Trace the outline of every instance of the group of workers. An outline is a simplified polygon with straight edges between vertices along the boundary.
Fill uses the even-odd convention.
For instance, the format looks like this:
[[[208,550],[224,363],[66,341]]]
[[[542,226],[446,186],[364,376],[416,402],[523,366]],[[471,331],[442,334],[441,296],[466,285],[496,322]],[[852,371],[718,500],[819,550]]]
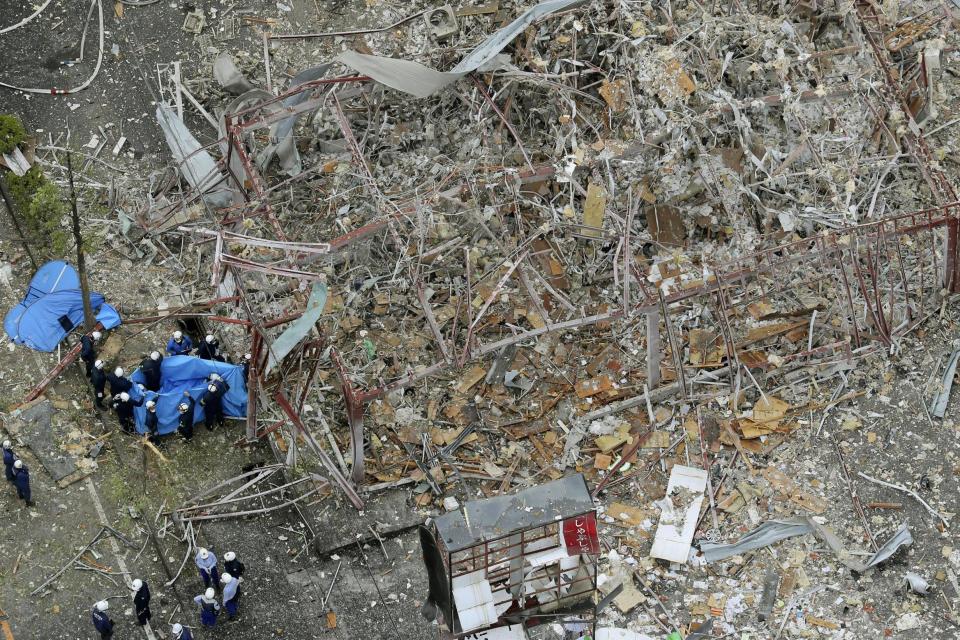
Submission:
[[[217,558],[213,552],[200,547],[196,557],[196,565],[206,588],[204,593],[195,597],[194,602],[199,605],[200,623],[205,627],[215,627],[221,609],[226,610],[229,620],[235,619],[239,612],[240,585],[245,568],[244,564],[238,560],[234,552],[227,552],[224,556],[224,572],[220,574]],[[149,604],[151,596],[147,584],[139,579],[135,579],[130,585],[133,595],[134,608],[138,624],[144,627],[152,617]],[[114,622],[108,614],[109,604],[108,600],[101,600],[94,604],[91,615],[94,626],[104,640],[112,639],[114,631]],[[193,640],[193,635],[189,628],[180,623],[174,623],[171,628],[171,636],[176,640]],[[217,591],[222,591],[221,602],[216,599]]]
[[[81,337],[81,349],[80,356],[85,365],[87,375],[93,387],[95,405],[99,409],[104,409],[103,399],[108,399],[124,432],[133,434],[135,430],[134,407],[144,406],[146,410],[145,426],[153,443],[159,439],[156,400],[145,400],[142,395],[135,401],[131,393],[134,383],[125,376],[124,368],[118,366],[111,372],[104,373],[105,362],[97,357],[97,345],[102,336],[98,330]],[[195,351],[197,356],[202,359],[223,362],[229,361],[220,353],[219,341],[209,333],[195,350],[190,337],[177,329],[166,344],[166,355],[190,355]],[[211,373],[199,402],[204,408],[207,428],[211,429],[224,423],[223,398],[230,387],[218,374]],[[141,391],[159,392],[162,384],[161,366],[164,356],[158,351],[154,351],[142,361],[140,368],[144,381],[139,387]],[[184,397],[178,405],[178,433],[186,440],[192,439],[194,424],[194,408],[197,400],[184,390]],[[244,377],[248,376],[251,357],[249,353],[244,355],[242,362]],[[109,396],[105,393],[109,383]]]
[[[16,489],[18,499],[22,499],[28,507],[33,506],[31,494],[29,475],[29,470],[22,460],[17,457],[12,448],[12,443],[8,440],[4,440],[2,446],[3,460],[6,480],[13,483]]]

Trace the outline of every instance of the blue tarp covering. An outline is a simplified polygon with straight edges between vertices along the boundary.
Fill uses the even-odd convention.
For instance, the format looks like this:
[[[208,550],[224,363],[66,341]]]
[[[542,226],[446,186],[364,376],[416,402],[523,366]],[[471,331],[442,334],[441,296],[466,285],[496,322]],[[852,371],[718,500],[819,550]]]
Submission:
[[[135,399],[154,400],[157,404],[159,431],[161,435],[176,431],[179,420],[178,406],[184,399],[183,392],[188,390],[197,403],[194,410],[194,422],[204,421],[204,411],[199,402],[206,389],[208,376],[215,372],[231,387],[223,398],[224,415],[234,417],[246,417],[247,393],[242,366],[215,361],[205,360],[191,356],[167,356],[161,363],[161,388],[159,394],[149,391],[141,392],[136,385],[131,395]],[[142,406],[134,408],[136,426],[139,433],[147,433],[144,426],[146,409]],[[144,384],[144,378],[141,370],[137,369],[129,378],[136,384]]]
[[[83,323],[83,299],[78,275],[72,266],[62,261],[52,261],[42,266],[33,277],[23,301],[11,309],[4,318],[4,329],[14,342],[39,351],[52,352],[70,331]],[[92,291],[90,297],[91,306],[96,313],[96,319],[108,330],[121,324],[121,318],[115,309],[104,302],[104,296]]]

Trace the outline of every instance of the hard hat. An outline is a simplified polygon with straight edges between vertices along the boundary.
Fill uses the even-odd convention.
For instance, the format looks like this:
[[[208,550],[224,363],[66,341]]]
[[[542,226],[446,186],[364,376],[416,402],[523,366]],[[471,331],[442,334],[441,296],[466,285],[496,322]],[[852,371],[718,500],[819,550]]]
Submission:
[[[235,560],[236,556],[235,552],[229,551],[225,553],[224,557],[225,561],[231,561]]]
[[[209,384],[207,388],[211,393],[215,393],[217,390],[217,389],[216,385],[212,384]]]
[[[181,331],[178,330],[173,332],[173,337],[176,341],[181,339],[183,335]]]
[[[102,334],[98,331],[93,331],[91,335],[91,336],[94,340],[98,340],[101,338]]]
[[[20,461],[19,459],[14,462],[14,468],[19,469],[21,469],[23,467],[23,463],[21,459]]]
[[[114,375],[118,377],[122,377],[124,375],[124,371],[122,367],[117,367],[114,371]]]
[[[172,625],[171,631],[177,639],[181,636],[183,632],[183,628],[180,623],[176,623]]]
[[[208,343],[212,343],[214,340],[214,336],[211,334],[207,334],[205,338],[205,341]]]
[[[108,601],[104,600],[103,600],[96,602],[95,606],[98,611],[104,611],[108,610],[109,606],[109,605]]]
[[[189,409],[189,405],[185,403],[182,403],[178,405],[178,409],[181,413],[185,413]]]
[[[150,355],[150,359],[155,361],[159,359],[160,355],[158,351],[153,351]]]
[[[252,359],[252,355],[251,353],[247,353],[244,355],[244,359],[246,360],[250,360]]]
[[[214,380],[215,381],[223,379],[216,373],[211,373],[209,376],[210,380]]]
[[[102,369],[104,365],[104,361],[99,359],[95,361],[94,366],[94,367],[98,369]]]
[[[10,440],[4,440],[2,444],[2,448],[5,449],[10,449],[12,445]]]
[[[156,404],[153,400],[147,400],[145,404],[146,409],[150,410],[155,408]]]
[[[126,402],[130,400],[130,395],[126,392],[121,392],[120,395],[120,400]]]
[[[225,584],[229,583],[233,578],[228,572],[225,572],[221,574],[221,582]]]
[[[214,599],[216,591],[212,588],[208,588],[205,592],[205,596],[208,600],[210,599]]]
[[[205,548],[199,548],[198,551],[199,558],[206,559],[209,557],[209,553],[207,549]]]
[[[134,579],[136,580],[133,580],[131,586],[132,590],[137,591],[139,591],[143,585],[143,584],[142,580],[138,579]]]

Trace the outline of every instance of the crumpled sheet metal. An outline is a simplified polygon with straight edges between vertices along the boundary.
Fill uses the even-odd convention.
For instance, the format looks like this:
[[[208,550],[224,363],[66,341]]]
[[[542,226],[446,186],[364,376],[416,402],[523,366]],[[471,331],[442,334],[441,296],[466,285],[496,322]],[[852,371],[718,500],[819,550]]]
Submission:
[[[238,68],[229,54],[223,52],[215,61],[213,67],[213,73],[214,77],[224,90],[235,95],[240,95],[254,88]]]
[[[314,326],[322,314],[327,301],[328,289],[325,283],[316,282],[313,286],[306,308],[300,318],[294,320],[282,334],[271,344],[264,375],[268,375],[275,366],[303,340]]]
[[[421,98],[430,96],[470,73],[479,69],[494,58],[513,40],[537,19],[585,2],[585,0],[546,0],[529,9],[508,25],[490,36],[449,72],[441,72],[413,61],[363,54],[353,51],[344,51],[337,59],[347,66],[389,87]]]
[[[930,403],[929,411],[935,417],[940,418],[944,417],[949,400],[954,378],[960,358],[960,350],[955,350],[951,356],[946,367],[941,383],[940,390],[934,396]]]
[[[238,154],[229,152],[229,143],[226,130],[225,117],[236,113],[270,99],[274,98],[273,94],[261,89],[252,89],[232,100],[220,115],[218,133],[221,152],[224,158],[230,158],[229,166],[232,175],[240,178],[246,174],[246,170]],[[252,136],[247,136],[244,144],[252,142]],[[241,186],[243,181],[241,178]]]
[[[700,546],[706,562],[711,563],[771,545],[785,539],[810,533],[814,534],[830,548],[844,565],[858,573],[863,573],[893,556],[901,547],[912,544],[913,539],[908,527],[908,523],[904,522],[893,536],[884,543],[864,564],[853,559],[840,540],[830,529],[813,521],[809,518],[795,518],[781,521],[775,520],[763,523],[734,543],[721,543],[703,542]]]
[[[193,188],[200,192],[205,202],[216,207],[226,207],[238,201],[240,197],[236,191],[226,186],[224,175],[218,170],[216,161],[201,145],[169,105],[161,103],[157,106],[156,117],[164,133],[166,141],[179,170]]]

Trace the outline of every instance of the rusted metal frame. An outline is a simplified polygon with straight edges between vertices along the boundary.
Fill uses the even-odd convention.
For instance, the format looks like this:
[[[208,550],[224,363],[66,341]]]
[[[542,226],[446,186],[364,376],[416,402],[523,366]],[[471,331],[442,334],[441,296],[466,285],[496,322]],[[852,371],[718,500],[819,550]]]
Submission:
[[[900,239],[897,233],[898,229],[897,225],[897,221],[893,221],[894,230],[893,239],[896,252],[898,268],[899,273],[904,289],[904,293],[906,308],[906,318],[908,322],[913,318],[912,303],[912,298],[907,277],[902,252],[900,246]]]
[[[353,133],[352,128],[343,111],[336,93],[333,93],[333,98],[334,114],[347,142],[355,161],[363,171],[365,181],[367,181],[372,191],[379,192],[371,171],[357,140]]]
[[[81,343],[78,341],[52,370],[46,374],[39,384],[29,391],[25,397],[23,403],[29,402],[39,397],[54,380],[71,364],[78,358],[82,347]],[[98,321],[91,331],[95,330],[102,331],[104,326]]]
[[[451,361],[451,356],[448,347],[438,325],[429,303],[425,297],[422,281],[418,280],[416,284],[416,288],[418,299],[424,312],[425,318],[443,355],[445,361]]]
[[[358,75],[321,79],[307,82],[297,86],[277,96],[232,114],[237,121],[236,128],[242,131],[251,131],[269,126],[286,118],[313,110],[323,105],[324,100],[317,98],[306,100],[293,107],[283,107],[269,113],[240,122],[240,116],[247,116],[261,111],[266,107],[280,102],[287,98],[321,86],[358,82],[363,83],[372,80],[367,76]]]
[[[272,208],[264,197],[265,187],[262,178],[254,166],[246,150],[245,145],[238,131],[241,127],[228,123],[226,129],[229,148],[235,148],[237,154],[255,192],[264,209],[264,213],[267,217],[280,240],[286,241],[287,237],[273,212]],[[246,192],[246,188],[241,190]]]
[[[312,384],[320,365],[323,347],[325,343],[325,339],[321,337],[304,346],[302,352],[309,350],[313,361],[307,376],[304,380],[301,392],[297,402],[297,411],[302,412]]]
[[[886,267],[887,294],[889,309],[889,320],[884,320],[887,324],[887,331],[889,336],[893,337],[896,320],[895,312],[896,304],[894,276],[893,269],[885,234],[879,234],[877,240],[877,269],[881,270]],[[884,262],[880,265],[880,255],[881,246],[883,251],[882,257]],[[904,299],[907,300],[907,294],[905,289],[904,295]],[[881,271],[878,275],[883,275]]]
[[[472,271],[469,251],[469,247],[464,247],[465,272],[466,280],[467,294],[465,300],[465,306],[467,317],[467,325],[469,329],[473,324],[472,301]],[[464,343],[464,347],[458,359],[458,366],[463,366],[470,357],[472,345],[472,332],[468,330]],[[455,334],[451,334],[451,340],[455,342]]]
[[[524,146],[521,139],[506,116],[489,94],[481,81],[471,72],[470,76],[476,87],[487,102],[499,117],[513,137],[528,167],[532,171],[536,171]]]
[[[880,324],[880,330],[885,337],[890,338],[890,331],[884,310],[883,293],[881,286],[881,280],[878,268],[879,262],[879,254],[873,251],[868,245],[865,250],[866,270],[869,277],[872,290],[876,318]]]
[[[874,309],[871,300],[871,293],[868,289],[864,280],[860,265],[859,252],[854,249],[852,252],[852,260],[856,277],[869,314],[873,320],[873,324],[879,339],[887,346],[890,346],[889,337],[884,334],[883,330],[883,326]]]
[[[352,462],[351,479],[359,485],[364,481],[364,427],[363,423],[364,409],[364,398],[354,390],[344,363],[338,351],[334,347],[330,353],[330,357],[339,376],[351,435]]]
[[[227,231],[221,231],[185,226],[179,226],[178,231],[195,233],[213,238],[222,246],[222,241],[250,246],[282,250],[286,252],[326,254],[330,252],[332,246],[328,243],[318,243],[284,242],[245,235]]]
[[[262,326],[265,329],[281,325],[297,319],[303,315],[303,312],[294,312],[263,323]]]
[[[356,509],[363,510],[364,503],[354,488],[344,476],[336,465],[316,442],[312,435],[306,428],[299,415],[292,406],[282,390],[278,388],[273,395],[274,399],[293,424],[303,435],[310,448],[318,457],[326,468],[336,484],[342,489]]]
[[[213,267],[211,277],[211,286],[215,289],[219,286],[220,282],[221,268],[221,257],[223,246],[223,239],[222,235],[217,235],[215,245],[214,252]]]
[[[665,301],[662,291],[658,289],[660,308],[664,319],[668,342],[670,345],[676,371],[677,379],[680,384],[682,395],[684,399],[688,399],[688,394],[685,375],[683,371],[683,358],[674,339],[668,306]]]
[[[246,433],[246,439],[248,443],[258,439],[256,420],[257,414],[257,408],[258,388],[260,384],[259,364],[262,344],[262,339],[261,334],[257,331],[252,332],[251,360],[249,368],[249,374],[246,381],[248,393],[247,398]]]
[[[635,210],[633,206],[629,206],[624,231],[624,278],[622,300],[623,314],[628,317],[630,310],[630,281],[633,276],[633,271],[631,267],[633,262],[633,254],[631,246],[631,238],[630,234]]]
[[[525,250],[510,266],[498,282],[487,298],[470,325],[467,334],[468,341],[486,312],[494,300],[498,297],[504,286],[509,279],[514,270],[518,268],[529,252]]]
[[[275,267],[237,257],[227,253],[222,253],[220,257],[222,263],[242,269],[250,271],[254,271],[269,274],[307,280],[320,280],[322,276],[314,273],[280,267]]]
[[[840,272],[846,300],[848,305],[853,331],[854,340],[858,348],[862,345],[862,340],[860,334],[856,308],[853,301],[852,292],[843,262],[843,247],[838,244],[834,241],[835,251],[825,252],[824,256],[830,256],[835,268]],[[822,244],[826,250],[823,238],[818,236],[818,244]]]
[[[735,385],[734,377],[739,371],[740,361],[736,355],[734,339],[726,314],[725,304],[722,298],[723,294],[722,289],[718,289],[716,293],[717,299],[716,305],[718,313],[721,315],[720,329],[724,342],[725,349],[727,354],[728,363],[737,363],[737,367],[728,366],[728,380],[731,390]]]

